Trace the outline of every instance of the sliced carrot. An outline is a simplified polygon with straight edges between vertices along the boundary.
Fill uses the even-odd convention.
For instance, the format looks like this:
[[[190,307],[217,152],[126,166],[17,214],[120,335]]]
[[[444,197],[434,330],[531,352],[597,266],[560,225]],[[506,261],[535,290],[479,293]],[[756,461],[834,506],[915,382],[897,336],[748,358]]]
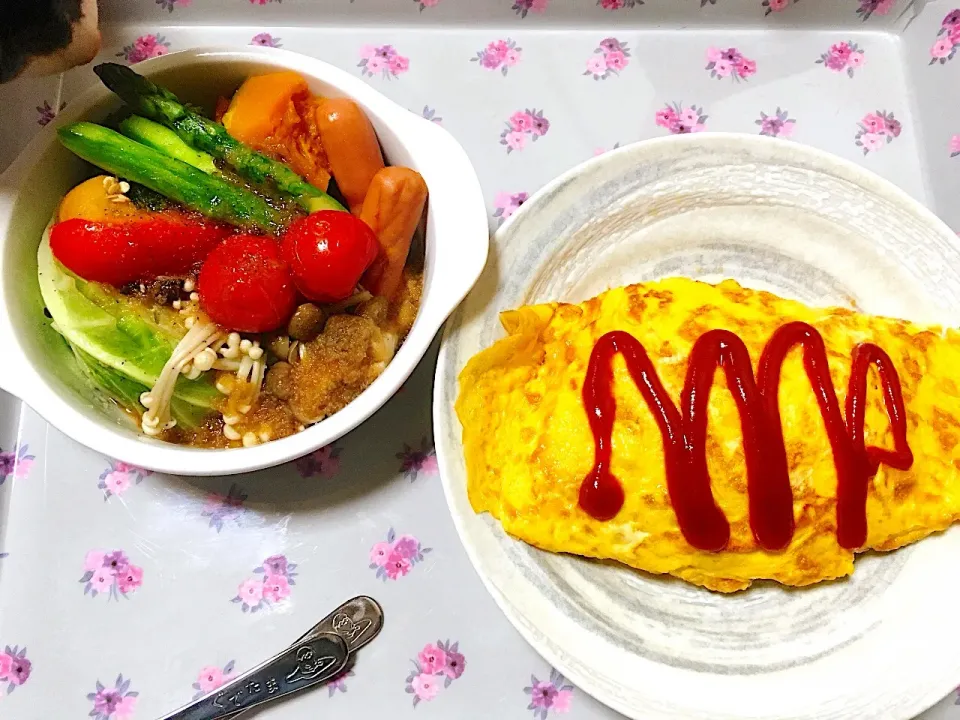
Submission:
[[[281,124],[295,97],[308,93],[306,79],[291,70],[249,77],[241,86],[233,97],[229,107],[221,120],[232,137],[245,143],[256,145],[274,134]]]
[[[353,101],[347,98],[324,98],[319,101],[316,116],[321,138],[329,163],[330,170],[351,211],[356,214],[361,211],[366,194],[375,175],[384,168],[384,161],[376,134],[364,111]]]
[[[361,284],[375,295],[391,298],[400,286],[402,274],[412,239],[421,218],[427,197],[427,186],[421,175],[412,169],[401,167],[385,167],[374,176],[362,206],[360,218],[369,225],[376,235],[380,246],[380,252],[361,280]]]

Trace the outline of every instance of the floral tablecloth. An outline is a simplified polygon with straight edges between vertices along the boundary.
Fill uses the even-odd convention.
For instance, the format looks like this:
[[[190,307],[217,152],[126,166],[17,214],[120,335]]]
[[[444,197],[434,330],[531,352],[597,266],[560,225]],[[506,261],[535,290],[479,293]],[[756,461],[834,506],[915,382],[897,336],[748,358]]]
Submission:
[[[212,689],[283,648],[344,599],[370,594],[385,607],[386,628],[350,671],[326,686],[261,713],[270,718],[344,717],[545,718],[560,715],[588,719],[616,717],[545,663],[503,619],[465,557],[446,509],[431,440],[430,401],[436,345],[395,398],[355,433],[289,466],[235,478],[195,479],[161,476],[105,458],[75,445],[7,396],[0,398],[0,715],[7,720],[90,717],[107,720],[154,717]],[[450,129],[472,156],[485,189],[493,230],[545,182],[583,159],[626,143],[670,133],[725,131],[757,133],[815,145],[866,165],[924,201],[960,228],[960,204],[955,203],[960,146],[959,60],[960,12],[948,3],[867,0],[493,0],[103,0],[103,58],[131,63],[196,45],[252,43],[282,47],[319,57],[353,72],[413,111]],[[61,89],[55,78],[0,87],[0,168],[10,162],[28,138],[93,78],[88,68],[69,72]],[[923,717],[960,718],[955,693]]]

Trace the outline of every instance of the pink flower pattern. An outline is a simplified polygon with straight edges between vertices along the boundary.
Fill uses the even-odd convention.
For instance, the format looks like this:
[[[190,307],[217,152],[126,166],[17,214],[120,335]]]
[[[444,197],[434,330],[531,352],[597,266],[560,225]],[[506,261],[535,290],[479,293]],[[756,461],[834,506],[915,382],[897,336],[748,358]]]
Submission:
[[[197,679],[192,686],[195,692],[193,699],[196,700],[226,684],[234,679],[235,660],[230,660],[222,669],[217,666],[209,666],[202,668],[198,674]]]
[[[0,654],[0,695],[5,694],[9,695],[18,687],[26,683],[32,671],[32,662],[26,657],[27,647],[6,646]]]
[[[120,596],[127,598],[143,585],[143,569],[131,563],[125,553],[120,550],[109,552],[92,550],[86,554],[84,561],[84,572],[79,581],[84,584],[84,593],[94,597],[100,594],[106,594],[109,599],[119,600]]]
[[[42,127],[46,126],[48,124],[54,119],[57,114],[49,101],[45,100],[41,105],[36,106],[37,116],[37,124]],[[66,102],[61,102],[60,108],[61,112],[66,106]]]
[[[370,550],[370,569],[376,571],[376,576],[385,582],[389,580],[396,580],[404,576],[417,564],[424,560],[424,556],[433,550],[428,547],[422,547],[420,541],[412,535],[405,535],[397,536],[394,529],[390,528],[385,542],[378,542]]]
[[[761,6],[765,8],[764,15],[769,15],[776,12],[783,12],[790,6],[791,2],[794,3],[799,2],[799,0],[763,0]]]
[[[388,80],[395,78],[409,70],[409,59],[399,54],[392,45],[385,45],[376,47],[369,45],[364,45],[360,51],[360,60],[357,66],[361,69],[361,75],[368,77],[374,77],[379,75]]]
[[[551,0],[514,0],[512,7],[516,14],[522,18],[526,18],[529,12],[540,13],[545,12]]]
[[[602,40],[592,55],[588,58],[584,75],[592,75],[595,80],[601,80],[620,73],[628,65],[631,54],[626,43],[621,42],[615,38],[609,37]]]
[[[267,557],[261,565],[253,570],[253,575],[245,580],[239,585],[237,595],[230,601],[240,604],[243,612],[254,613],[281,602],[291,595],[291,587],[295,585],[296,569],[297,565],[288,561],[284,554]]]
[[[489,42],[485,48],[477,52],[475,57],[470,58],[470,62],[477,62],[479,66],[487,70],[499,70],[503,76],[507,75],[510,68],[516,66],[522,58],[522,48],[509,38]]]
[[[853,78],[856,70],[862,67],[865,62],[865,54],[858,44],[852,41],[844,41],[832,45],[829,50],[821,55],[815,62],[834,72],[840,73],[845,72],[849,78]]]
[[[531,685],[524,688],[524,693],[530,696],[530,702],[527,709],[533,711],[533,716],[539,720],[546,720],[549,714],[563,714],[569,712],[571,707],[574,689],[556,669],[551,670],[549,681],[540,681],[535,675],[531,675]]]
[[[633,8],[644,4],[644,0],[597,0],[596,4],[606,10],[616,10]]]
[[[137,37],[132,44],[125,46],[115,56],[123,58],[131,65],[147,59],[164,55],[169,52],[170,44],[163,37],[158,34],[148,34]]]
[[[414,481],[419,477],[420,473],[429,474],[434,474],[438,473],[438,467],[435,450],[429,443],[425,436],[421,441],[419,451],[404,443],[404,450],[396,454],[397,459],[401,460],[401,471],[409,480]]]
[[[103,491],[105,502],[113,495],[121,495],[128,490],[131,486],[140,484],[143,479],[153,474],[152,471],[146,470],[130,464],[119,461],[111,461],[107,469],[103,471],[99,477],[98,488]]]
[[[462,676],[466,666],[465,656],[459,651],[459,642],[439,641],[428,644],[418,653],[417,659],[412,660],[414,668],[406,678],[406,692],[413,695],[413,706],[416,707],[420,702],[431,701],[438,695],[441,689],[448,688],[454,681]]]
[[[87,699],[93,703],[93,708],[88,716],[94,720],[131,720],[137,705],[139,693],[129,690],[131,683],[129,679],[124,679],[122,673],[116,678],[113,688],[106,687],[97,679],[95,692],[88,694]]]
[[[756,62],[748,58],[735,48],[719,49],[715,47],[709,47],[706,54],[707,64],[705,69],[710,71],[711,77],[719,79],[730,77],[735,81],[745,80],[756,73]]]
[[[942,65],[954,58],[960,45],[960,9],[954,9],[944,16],[935,41],[930,50],[930,65],[937,63]]]
[[[202,517],[209,518],[209,527],[216,529],[217,533],[222,531],[225,523],[230,521],[237,522],[245,511],[243,504],[249,497],[236,483],[232,483],[226,496],[214,493],[208,495],[201,513]]]
[[[952,158],[960,155],[960,134],[954,134],[951,138],[949,142],[950,157]]]
[[[427,644],[418,655],[417,662],[422,673],[433,675],[441,673],[446,664],[446,653],[434,644]]]
[[[704,112],[703,108],[693,105],[686,107],[681,103],[675,102],[666,105],[655,113],[655,121],[658,126],[668,129],[671,134],[684,134],[701,132],[706,129],[705,124],[708,117]]]
[[[22,445],[14,451],[10,452],[4,452],[0,451],[0,486],[9,478],[14,478],[18,480],[22,480],[28,477],[35,459],[33,455],[28,454],[28,445]]]
[[[864,21],[868,20],[873,14],[881,15],[887,15],[893,7],[897,0],[859,0],[859,6],[856,10],[856,15]]]
[[[514,193],[498,192],[494,199],[494,210],[493,217],[497,219],[497,224],[500,225],[507,219],[528,199],[529,195],[525,192]]]
[[[858,125],[858,129],[855,138],[855,144],[863,150],[864,156],[881,149],[900,135],[902,130],[901,123],[894,118],[894,112],[878,111],[865,115]]]
[[[323,447],[316,451],[295,461],[296,468],[302,478],[308,478],[316,476],[327,479],[335,476],[339,470],[341,449],[335,445],[331,444]]]
[[[421,115],[424,119],[428,120],[437,124],[442,124],[442,117],[438,116],[435,109],[425,105],[421,111]]]
[[[192,4],[192,0],[155,0],[157,5],[171,13],[177,8],[184,7],[188,7]]]
[[[548,119],[544,117],[542,110],[529,109],[515,112],[505,123],[506,128],[502,132],[500,138],[500,144],[506,146],[508,154],[516,150],[521,150],[525,147],[528,138],[535,142],[549,131],[550,123]]]
[[[335,676],[327,683],[328,693],[328,697],[332,698],[337,692],[346,693],[348,689],[346,683],[346,679],[349,677],[353,677],[355,673],[352,669],[341,671],[341,672]]]
[[[414,2],[418,4],[421,13],[425,8],[437,6],[441,0],[414,0]]]
[[[282,47],[281,38],[275,37],[269,33],[265,32],[261,32],[253,36],[250,43],[252,45],[258,46],[279,48]]]
[[[593,152],[593,156],[597,157],[606,153],[612,150],[618,149],[621,145],[620,142],[616,142],[612,147],[608,149],[603,147],[594,148]]]
[[[792,136],[795,128],[796,121],[790,118],[788,112],[778,107],[774,114],[768,115],[761,111],[759,119],[755,121],[760,127],[760,135],[783,138],[788,138]]]

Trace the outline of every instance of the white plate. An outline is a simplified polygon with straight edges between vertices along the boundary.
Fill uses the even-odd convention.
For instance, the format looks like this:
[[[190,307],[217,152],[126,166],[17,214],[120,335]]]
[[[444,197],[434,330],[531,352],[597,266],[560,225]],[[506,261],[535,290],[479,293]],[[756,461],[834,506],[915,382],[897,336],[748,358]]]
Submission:
[[[908,719],[943,697],[960,679],[960,623],[951,622],[960,588],[960,533],[948,532],[892,554],[860,557],[853,578],[797,591],[767,584],[730,596],[619,567],[543,552],[509,538],[491,517],[475,515],[468,502],[459,424],[453,409],[457,375],[469,357],[502,336],[497,312],[531,302],[584,300],[610,287],[676,274],[714,280],[725,276],[813,304],[847,304],[866,311],[955,325],[960,301],[960,242],[934,215],[884,180],[828,154],[788,142],[750,136],[709,134],[666,138],[633,145],[584,163],[541,190],[497,233],[485,274],[448,325],[437,368],[434,413],[436,446],[449,507],[473,563],[501,608],[527,640],[582,689],[630,717],[646,720],[712,719],[827,720],[838,718]]]

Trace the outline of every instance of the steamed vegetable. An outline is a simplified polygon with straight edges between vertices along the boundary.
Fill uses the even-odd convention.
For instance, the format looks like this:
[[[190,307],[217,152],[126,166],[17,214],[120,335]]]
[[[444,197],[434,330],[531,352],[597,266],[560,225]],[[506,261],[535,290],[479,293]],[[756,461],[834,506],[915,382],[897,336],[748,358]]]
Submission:
[[[222,119],[222,123],[231,136],[244,143],[254,145],[273,135],[284,121],[284,116],[290,111],[294,98],[308,94],[306,80],[296,72],[282,71],[249,77],[234,94]]]
[[[293,313],[296,306],[296,293],[289,267],[281,256],[280,245],[272,238],[250,235],[233,235],[210,253],[202,267],[197,285],[201,306],[211,320],[232,330],[255,333],[271,331],[285,324]]]
[[[185,330],[178,312],[166,307],[149,307],[102,284],[87,282],[69,273],[55,261],[46,236],[38,249],[38,274],[41,293],[56,330],[71,344],[101,364],[146,387],[153,385]],[[204,410],[216,408],[222,398],[210,375],[205,375],[195,380],[179,377],[174,395],[182,402]]]
[[[422,216],[427,197],[427,187],[421,175],[412,169],[401,167],[387,167],[376,174],[364,201],[360,218],[372,228],[379,242],[381,252],[362,278],[362,285],[376,296],[393,297],[400,286],[403,270],[414,234]]]
[[[140,400],[141,395],[151,389],[116,370],[103,364],[95,358],[69,342],[68,343],[76,358],[80,369],[91,384],[102,392],[128,414],[139,417],[143,410]],[[171,414],[182,428],[194,428],[201,424],[213,408],[193,405],[175,396],[171,402]]]
[[[305,79],[295,71],[282,71],[249,77],[237,90],[222,117],[221,121],[231,136],[257,150],[286,163],[295,172],[317,188],[327,191],[330,180],[329,165],[317,123],[316,109],[320,99],[312,96]]]
[[[297,289],[308,299],[321,304],[341,301],[353,294],[361,276],[377,255],[379,248],[377,238],[365,223],[351,214],[332,211],[321,211],[295,221],[283,236],[283,254],[290,266]]]
[[[208,174],[216,174],[217,168],[213,159],[209,154],[197,151],[188,145],[172,130],[164,126],[142,117],[134,115],[123,120],[119,126],[120,131],[128,137],[138,142],[191,165]]]
[[[58,134],[63,145],[82,158],[116,175],[141,184],[202,214],[243,227],[255,228],[268,232],[277,232],[286,223],[287,217],[254,193],[207,174],[190,165],[130,139],[110,129],[87,122],[77,122],[59,129]]]
[[[57,220],[62,221],[77,218],[100,222],[121,222],[151,219],[153,214],[142,209],[133,202],[128,202],[126,198],[118,198],[116,194],[109,192],[114,184],[118,182],[116,178],[104,175],[99,175],[85,181],[71,189],[62,200],[57,212]],[[123,188],[117,187],[118,192]]]
[[[129,67],[113,63],[105,63],[94,67],[95,71],[105,85],[119,96],[137,112],[172,129],[190,146],[225,162],[236,170],[238,174],[255,183],[273,182],[279,190],[293,196],[306,208],[310,208],[310,200],[320,201],[332,209],[344,209],[339,203],[321,190],[311,185],[285,165],[253,150],[231,136],[223,125],[203,117],[187,108],[170,92],[138,74]]]
[[[181,276],[191,273],[231,231],[228,227],[220,224],[189,219],[178,220],[168,219],[161,214],[156,214],[148,219],[129,222],[96,222],[77,218],[59,222],[52,227],[50,234],[50,246],[55,257],[69,270],[86,280],[106,283],[119,287],[131,282],[147,280],[163,276]]]
[[[376,173],[384,168],[384,162],[376,134],[364,111],[353,101],[347,98],[323,98],[316,109],[316,119],[324,149],[334,178],[351,211],[356,214],[362,209],[363,201]]]

